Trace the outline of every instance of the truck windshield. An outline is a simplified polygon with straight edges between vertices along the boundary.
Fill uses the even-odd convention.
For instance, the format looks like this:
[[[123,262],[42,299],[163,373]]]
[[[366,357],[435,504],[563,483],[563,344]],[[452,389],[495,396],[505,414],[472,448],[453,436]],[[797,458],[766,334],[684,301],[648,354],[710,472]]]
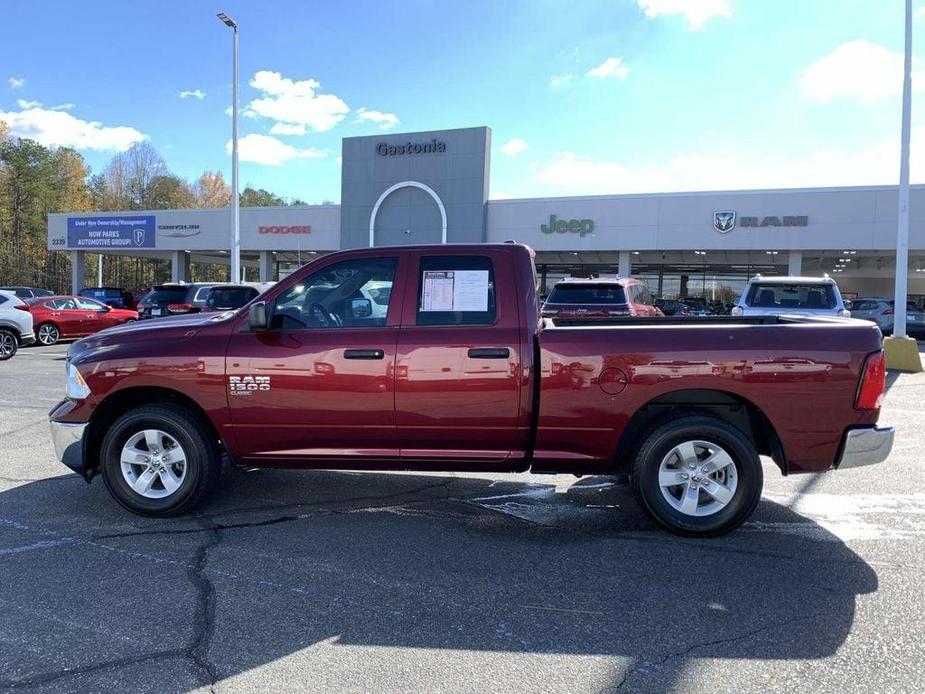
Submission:
[[[554,304],[626,304],[626,299],[623,287],[619,285],[607,285],[590,283],[586,284],[576,283],[556,284],[550,294],[547,303]]]
[[[822,310],[835,308],[837,304],[834,288],[831,284],[763,284],[757,283],[751,286],[747,299],[747,304],[751,307],[789,309],[811,309]]]

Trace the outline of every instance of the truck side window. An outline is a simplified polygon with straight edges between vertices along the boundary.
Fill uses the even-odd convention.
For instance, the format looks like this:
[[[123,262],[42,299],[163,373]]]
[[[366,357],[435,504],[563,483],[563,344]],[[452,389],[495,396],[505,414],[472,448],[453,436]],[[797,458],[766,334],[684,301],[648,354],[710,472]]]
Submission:
[[[331,265],[308,276],[305,280],[294,285],[277,297],[272,311],[271,330],[296,330],[330,328],[385,327],[395,274],[397,259],[393,258],[362,258],[345,261]]]
[[[457,325],[492,325],[496,319],[496,305],[494,272],[492,260],[485,256],[459,256],[440,255],[422,257],[419,268],[416,324],[420,326]]]

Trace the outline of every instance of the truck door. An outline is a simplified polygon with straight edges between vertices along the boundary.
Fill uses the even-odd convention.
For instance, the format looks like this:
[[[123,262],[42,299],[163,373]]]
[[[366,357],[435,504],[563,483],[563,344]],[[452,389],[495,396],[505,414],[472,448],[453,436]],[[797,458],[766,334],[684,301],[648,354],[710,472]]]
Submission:
[[[402,299],[389,291],[399,276],[399,257],[369,254],[338,262],[317,261],[318,268],[268,299],[269,330],[252,331],[245,320],[230,340],[226,360],[229,406],[237,444],[242,457],[254,463],[345,467],[349,458],[396,458],[394,399],[394,369]],[[374,308],[368,296],[373,293],[387,305]]]
[[[455,253],[436,251],[414,255],[414,275],[406,282],[402,326],[399,338],[396,372],[396,416],[401,457],[426,461],[468,461],[468,466],[492,469],[517,467],[516,460],[524,458],[529,436],[529,422],[522,412],[522,396],[526,391],[522,368],[522,334],[511,255],[501,252]]]

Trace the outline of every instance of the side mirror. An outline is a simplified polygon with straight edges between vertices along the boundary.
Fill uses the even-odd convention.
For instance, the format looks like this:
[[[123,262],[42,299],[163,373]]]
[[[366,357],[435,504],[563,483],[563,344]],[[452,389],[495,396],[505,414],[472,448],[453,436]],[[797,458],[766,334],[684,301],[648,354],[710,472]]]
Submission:
[[[266,302],[261,301],[250,304],[249,311],[249,325],[252,330],[266,330],[268,326],[267,307]]]
[[[369,318],[372,314],[372,304],[370,300],[365,298],[360,299],[355,299],[351,300],[351,313],[354,318]]]

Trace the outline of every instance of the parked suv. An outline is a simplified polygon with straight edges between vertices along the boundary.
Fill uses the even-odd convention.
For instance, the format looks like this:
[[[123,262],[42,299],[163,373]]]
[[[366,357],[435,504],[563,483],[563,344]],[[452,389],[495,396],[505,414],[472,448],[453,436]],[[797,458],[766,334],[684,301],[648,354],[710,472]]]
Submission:
[[[12,358],[16,353],[19,346],[25,346],[31,344],[35,341],[32,316],[24,302],[11,291],[0,290],[0,362]]]
[[[559,281],[554,287],[542,308],[542,316],[553,318],[591,318],[596,319],[623,316],[663,316],[661,310],[655,306],[655,301],[645,284],[638,280],[630,278],[619,279],[568,279]]]
[[[890,299],[880,297],[855,299],[852,303],[851,315],[854,317],[875,322],[884,334],[889,334],[893,333],[895,301]],[[911,334],[925,334],[925,312],[915,304],[907,301],[907,332]]]
[[[139,319],[146,319],[172,315],[195,313],[201,312],[206,304],[210,290],[214,287],[223,285],[228,283],[193,283],[187,284],[171,283],[156,285],[145,295],[137,307]]]
[[[773,315],[801,315],[850,317],[851,313],[846,309],[836,283],[831,277],[795,277],[791,276],[773,277],[763,277],[759,275],[750,280],[737,304],[732,310],[732,315],[740,316]]]
[[[6,287],[0,287],[0,291],[6,291],[14,294],[21,299],[25,299],[53,295],[52,291],[42,288],[38,288],[22,286],[10,286]]]

